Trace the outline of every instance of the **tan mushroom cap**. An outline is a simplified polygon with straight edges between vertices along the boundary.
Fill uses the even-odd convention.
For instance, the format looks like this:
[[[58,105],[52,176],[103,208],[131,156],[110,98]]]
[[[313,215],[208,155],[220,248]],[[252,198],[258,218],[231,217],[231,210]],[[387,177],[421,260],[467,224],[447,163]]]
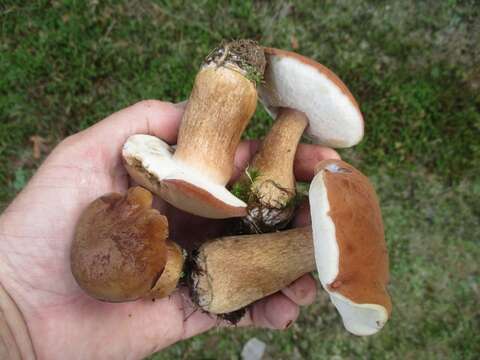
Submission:
[[[209,218],[224,218],[245,216],[246,212],[246,204],[228,191],[224,184],[216,183],[210,180],[208,176],[177,161],[172,156],[174,151],[168,144],[153,136],[145,135],[133,135],[128,139],[123,148],[123,156],[125,167],[132,178],[139,184],[147,188],[177,208],[196,215]]]
[[[357,103],[345,84],[329,69],[313,60],[292,52],[273,48],[264,48],[267,60],[267,65],[264,76],[264,80],[259,88],[260,99],[270,113],[276,117],[278,108],[290,108],[305,113],[309,121],[307,132],[315,142],[331,147],[342,148],[353,146],[360,142],[364,133],[364,124],[362,115]]]
[[[384,229],[378,199],[374,190],[367,177],[350,165],[340,160],[324,160],[317,165],[315,177],[311,184],[309,196],[310,203],[316,263],[321,283],[339,312],[348,331],[357,335],[372,335],[381,329],[390,316],[392,304],[387,289],[389,278],[388,254],[384,237]]]
[[[168,235],[168,220],[156,210],[152,208],[152,193],[140,187],[128,189],[127,195],[115,193],[105,195],[92,202],[82,214],[77,226],[71,252],[71,270],[78,284],[91,296],[100,300],[115,302],[135,300],[147,296],[155,287],[155,293],[171,293],[176,288],[172,284],[174,275],[164,274],[167,264],[169,269],[183,266],[183,257],[172,257],[171,253],[175,251],[175,246],[166,240]],[[176,275],[177,282],[181,270]]]

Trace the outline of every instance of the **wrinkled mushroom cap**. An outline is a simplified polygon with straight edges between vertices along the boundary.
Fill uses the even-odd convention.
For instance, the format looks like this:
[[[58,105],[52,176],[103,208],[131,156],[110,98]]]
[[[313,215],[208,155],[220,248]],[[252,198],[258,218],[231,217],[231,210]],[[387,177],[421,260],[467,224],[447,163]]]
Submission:
[[[367,177],[348,164],[340,160],[326,160],[319,163],[316,169],[316,175],[312,182],[309,193],[316,263],[320,280],[340,314],[347,331],[357,335],[371,335],[380,330],[388,319],[391,311],[391,302],[387,289],[389,278],[388,257],[380,208],[376,194]]]
[[[83,213],[77,225],[74,240],[71,251],[71,266],[73,274],[80,287],[90,295],[100,300],[115,302],[135,300],[147,295],[161,277],[167,261],[166,239],[168,235],[168,226],[167,219],[156,210],[151,208],[152,202],[151,192],[139,187],[128,189],[126,196],[115,193],[105,195],[92,202]]]
[[[136,182],[152,191],[177,208],[196,215],[209,218],[223,218],[243,216],[246,214],[246,204],[228,191],[223,184],[218,184],[210,181],[208,177],[196,170],[184,165],[173,158],[173,149],[167,144],[158,138],[147,135],[133,135],[128,139],[123,148],[123,155],[125,166],[130,175]]]
[[[277,116],[277,109],[281,107],[294,109],[305,113],[309,121],[307,132],[315,142],[328,146],[338,148],[350,147],[360,142],[363,137],[364,131],[363,118],[357,103],[345,84],[329,69],[313,60],[292,52],[271,48],[264,48],[267,60],[267,65],[264,75],[264,80],[259,88],[260,99],[267,109],[273,116]]]

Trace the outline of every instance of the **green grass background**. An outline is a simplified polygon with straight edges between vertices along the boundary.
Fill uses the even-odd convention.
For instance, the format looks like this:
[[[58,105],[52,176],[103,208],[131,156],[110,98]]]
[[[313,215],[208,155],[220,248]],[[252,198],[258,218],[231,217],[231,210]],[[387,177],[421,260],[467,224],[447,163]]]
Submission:
[[[254,335],[268,344],[264,359],[352,359],[363,358],[396,359],[474,359],[480,356],[480,299],[479,268],[480,248],[480,3],[476,1],[317,1],[313,0],[297,1],[29,1],[22,5],[15,1],[0,0],[0,207],[5,206],[26,183],[41,161],[33,158],[29,137],[36,134],[46,138],[50,149],[64,137],[88,126],[117,110],[142,99],[151,98],[179,101],[187,98],[201,60],[220,40],[246,37],[256,39],[265,45],[288,49],[298,44],[297,52],[310,56],[334,70],[350,88],[360,104],[366,123],[366,137],[360,145],[340,152],[345,159],[361,169],[373,180],[381,200],[391,263],[391,291],[394,304],[392,319],[380,334],[367,338],[353,337],[344,331],[338,316],[321,290],[315,305],[303,309],[300,318],[291,329],[281,332],[258,330],[216,330],[176,345],[156,355],[152,359],[239,359],[243,344]],[[264,111],[259,108],[245,136],[257,139],[265,134],[271,123]]]

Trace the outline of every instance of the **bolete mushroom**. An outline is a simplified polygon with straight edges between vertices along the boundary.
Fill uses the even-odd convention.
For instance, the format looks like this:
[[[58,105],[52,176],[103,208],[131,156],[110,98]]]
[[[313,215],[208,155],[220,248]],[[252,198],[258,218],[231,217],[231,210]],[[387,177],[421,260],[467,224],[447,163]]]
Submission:
[[[211,240],[200,247],[195,259],[197,270],[191,274],[194,297],[200,306],[207,311],[218,314],[232,312],[281,289],[300,276],[317,268],[321,283],[339,312],[347,331],[357,335],[372,335],[383,327],[391,312],[391,301],[386,289],[389,278],[388,258],[380,209],[376,194],[367,177],[351,166],[341,160],[327,160],[319,163],[309,194],[312,222],[312,228],[301,228],[268,234],[227,237]]]
[[[304,274],[313,271],[315,267],[314,251],[312,239],[312,231],[310,227],[304,227],[273,233],[222,237],[211,240],[202,245],[194,255],[192,259],[195,265],[191,274],[191,284],[192,297],[203,310],[216,314],[224,314],[233,312],[246,306],[283,288]]]
[[[77,225],[74,239],[71,250],[71,267],[74,278],[83,290],[96,299],[112,302],[130,301],[149,296],[156,297],[164,297],[174,291],[182,272],[184,257],[179,246],[168,240],[168,220],[152,207],[152,193],[140,187],[133,187],[124,195],[113,193],[102,196],[91,203],[82,214]]]
[[[257,98],[256,84],[263,75],[265,64],[263,49],[252,40],[238,40],[223,44],[212,52],[205,60],[196,78],[179,131],[178,142],[175,151],[160,139],[145,135],[134,135],[127,140],[123,150],[123,156],[127,170],[135,181],[155,193],[174,206],[190,213],[209,218],[221,218],[236,217],[245,215],[246,204],[228,191],[225,187],[233,172],[234,156],[242,134],[256,108]]]
[[[271,48],[265,48],[267,63],[264,75],[264,80],[259,87],[259,95],[268,112],[277,119],[263,141],[259,150],[248,168],[255,175],[241,178],[240,186],[249,186],[250,190],[247,197],[248,211],[246,222],[254,232],[267,232],[282,228],[294,214],[295,180],[293,173],[294,158],[298,144],[305,129],[314,143],[336,148],[350,147],[360,142],[364,132],[363,118],[355,99],[344,83],[329,69],[313,60],[292,52]]]

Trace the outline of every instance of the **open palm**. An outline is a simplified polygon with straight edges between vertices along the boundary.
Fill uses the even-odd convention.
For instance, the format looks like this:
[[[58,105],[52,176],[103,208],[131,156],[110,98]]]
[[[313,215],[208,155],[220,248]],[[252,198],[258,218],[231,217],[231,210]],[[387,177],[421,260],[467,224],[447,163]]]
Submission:
[[[180,340],[208,330],[221,323],[216,317],[195,310],[184,291],[179,290],[170,297],[153,302],[145,300],[115,304],[100,302],[85,295],[75,282],[70,270],[69,254],[75,226],[82,211],[94,199],[108,192],[125,192],[130,183],[121,161],[121,148],[128,136],[138,133],[155,135],[170,143],[175,143],[183,107],[157,101],[144,101],[114,114],[86,130],[64,140],[50,155],[26,187],[0,217],[0,281],[23,314],[38,358],[47,359],[140,358]],[[315,284],[309,276],[304,276],[286,289],[253,305],[239,324],[276,328],[285,328],[298,316],[298,306],[312,302],[315,295]],[[217,235],[225,222],[202,219],[178,212],[163,204],[163,211],[169,219],[172,239],[183,243]],[[332,150],[320,147],[306,146],[297,154],[296,175],[303,180],[310,180],[315,163],[325,158],[338,156]],[[246,142],[239,147],[236,158],[237,174],[247,162],[257,145]],[[299,218],[298,222],[305,222],[306,218]]]

